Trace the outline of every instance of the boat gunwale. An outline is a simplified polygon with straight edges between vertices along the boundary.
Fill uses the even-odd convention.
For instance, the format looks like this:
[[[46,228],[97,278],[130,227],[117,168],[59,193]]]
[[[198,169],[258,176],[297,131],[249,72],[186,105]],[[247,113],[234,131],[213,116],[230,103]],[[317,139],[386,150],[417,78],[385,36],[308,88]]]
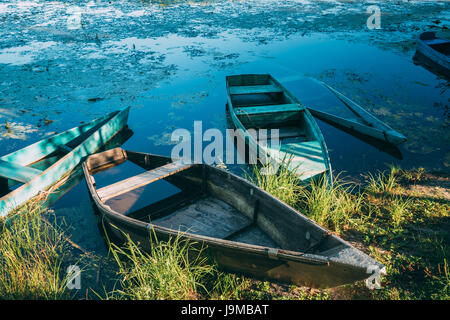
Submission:
[[[41,157],[34,159],[30,162],[26,164],[23,164],[16,161],[11,161],[7,159],[12,157],[20,152],[23,152],[28,149],[32,149],[34,147],[44,143],[49,142],[59,137],[63,136],[76,129],[89,128],[84,132],[80,132],[71,138],[66,144],[71,142],[87,134],[97,126],[101,123],[106,121],[107,119],[111,119],[116,114],[121,111],[115,111],[103,116],[95,119],[87,123],[69,129],[57,134],[51,135],[52,136],[37,141],[20,149],[7,154],[0,157],[1,160],[7,161],[20,164],[24,166],[29,166],[34,164],[44,159],[48,156],[52,154],[57,151],[57,147],[54,151],[44,153]]]

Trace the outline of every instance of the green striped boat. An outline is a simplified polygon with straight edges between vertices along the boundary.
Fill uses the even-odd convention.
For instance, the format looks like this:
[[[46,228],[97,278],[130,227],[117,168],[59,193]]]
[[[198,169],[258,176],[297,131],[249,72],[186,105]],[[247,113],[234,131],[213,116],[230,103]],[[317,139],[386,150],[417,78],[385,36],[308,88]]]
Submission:
[[[283,86],[269,74],[246,74],[242,75],[226,76],[227,96],[227,105],[232,121],[237,129],[237,135],[246,142],[252,154],[258,154],[258,158],[263,164],[272,163],[271,160],[278,164],[288,163],[288,169],[304,181],[323,176],[331,183],[332,179],[331,165],[325,141],[317,124],[308,109],[303,105]],[[272,135],[267,134],[266,139],[256,139],[252,133],[260,129],[278,130],[278,144],[269,143],[269,140],[273,141]]]

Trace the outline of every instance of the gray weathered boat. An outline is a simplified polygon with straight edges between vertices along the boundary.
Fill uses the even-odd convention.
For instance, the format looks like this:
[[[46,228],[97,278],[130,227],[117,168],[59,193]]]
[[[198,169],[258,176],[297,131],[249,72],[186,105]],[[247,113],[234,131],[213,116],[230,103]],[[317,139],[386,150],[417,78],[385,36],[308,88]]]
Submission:
[[[448,76],[450,73],[450,40],[438,38],[434,32],[423,32],[419,37],[417,41],[417,52],[423,56],[430,60],[438,66],[443,69],[442,72]]]
[[[373,271],[384,273],[384,266],[290,207],[251,183],[229,172],[204,164],[186,164],[175,162],[166,157],[115,148],[89,157],[83,164],[83,169],[89,191],[96,208],[110,231],[117,237],[125,240],[127,234],[135,241],[140,243],[146,251],[150,249],[149,236],[154,233],[159,240],[166,240],[172,237],[179,236],[207,249],[222,269],[278,281],[320,288],[333,287],[368,278]],[[161,183],[161,179],[180,190],[175,194],[132,212],[122,212],[116,208],[115,199],[133,197],[133,192],[140,189],[152,188],[152,183]],[[100,188],[96,187],[95,174],[106,174],[110,171],[118,171],[107,169],[125,164],[126,160],[140,167],[143,172],[137,175]]]
[[[288,90],[269,74],[245,74],[245,75],[226,76],[227,106],[232,120],[239,133],[242,132],[242,138],[249,147],[250,153],[257,154],[260,161],[265,164],[274,162],[278,164],[288,161],[288,169],[298,175],[302,181],[321,176],[326,175],[331,183],[331,165],[326,145],[320,129],[310,113]],[[271,144],[271,135],[268,134],[267,139],[257,139],[249,131],[260,129],[278,130],[279,144]]]

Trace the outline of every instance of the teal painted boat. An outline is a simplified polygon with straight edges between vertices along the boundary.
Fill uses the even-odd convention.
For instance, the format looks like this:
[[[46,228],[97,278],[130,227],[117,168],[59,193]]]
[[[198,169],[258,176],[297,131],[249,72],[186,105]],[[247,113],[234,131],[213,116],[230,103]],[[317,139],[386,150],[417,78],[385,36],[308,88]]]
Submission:
[[[126,126],[129,112],[129,107],[94,120],[88,123],[42,140],[7,155],[0,157],[0,181],[4,190],[16,186],[15,189],[0,198],[0,217],[4,217],[15,208],[23,204],[51,186],[70,172],[87,156],[95,152],[106,143],[118,132]]]
[[[419,37],[417,41],[417,53],[427,59],[434,64],[434,66],[438,67],[438,71],[450,78],[450,40],[442,38],[437,37],[435,32],[423,32]]]
[[[260,162],[264,164],[275,163],[279,165],[288,163],[288,168],[304,181],[325,175],[330,182],[332,174],[330,161],[326,145],[320,129],[307,108],[300,103],[288,90],[269,74],[248,74],[244,75],[226,76],[227,106],[232,120],[237,130],[237,134],[246,142],[249,147],[250,154],[257,154]],[[259,132],[262,129],[267,129],[267,138],[255,138],[254,132]],[[272,132],[276,132],[273,137]]]
[[[407,139],[404,135],[395,130],[374,116],[356,103],[325,83],[317,81],[333,93],[343,104],[346,107],[351,111],[353,118],[350,119],[341,117],[315,109],[308,105],[308,109],[314,117],[315,117],[333,125],[344,128],[375,139],[384,143],[394,145],[398,145],[406,141]]]

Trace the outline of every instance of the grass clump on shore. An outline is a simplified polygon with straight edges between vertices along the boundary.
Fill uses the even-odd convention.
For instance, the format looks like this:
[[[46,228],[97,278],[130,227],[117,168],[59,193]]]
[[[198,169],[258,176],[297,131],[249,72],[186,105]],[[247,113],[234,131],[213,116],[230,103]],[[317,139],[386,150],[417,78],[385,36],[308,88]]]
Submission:
[[[38,204],[29,203],[19,209],[7,219],[0,221],[0,299],[65,299],[70,297],[66,287],[65,271],[63,267],[64,255],[66,243],[61,232],[47,222],[43,217],[43,211]]]
[[[269,172],[270,164],[266,165],[253,167],[252,175],[247,175],[247,179],[277,198],[298,210],[319,224],[336,232],[341,232],[345,227],[353,222],[356,214],[360,211],[363,204],[363,200],[362,196],[353,194],[354,188],[348,185],[338,177],[333,179],[332,183],[324,177],[316,180],[313,179],[306,183],[303,183],[298,176],[294,174],[288,169],[289,163],[283,162],[276,174],[263,174]]]
[[[273,173],[273,167],[270,163],[259,166],[254,166],[251,174],[246,173],[246,178],[253,183],[282,201],[291,206],[294,206],[297,202],[300,195],[303,191],[303,187],[301,186],[299,177],[291,173],[288,169],[288,165],[283,161],[276,174],[267,174],[269,173]]]
[[[308,188],[304,188],[298,203],[297,208],[319,224],[336,232],[340,233],[355,220],[354,219],[361,210],[363,200],[361,196],[352,194],[353,188],[347,185],[342,181],[335,177],[332,187],[327,179],[311,180]]]
[[[198,296],[198,292],[206,290],[202,282],[208,275],[213,273],[214,267],[208,263],[207,258],[202,255],[202,250],[195,249],[193,244],[179,237],[173,238],[166,242],[155,239],[151,240],[151,249],[149,253],[145,252],[127,236],[126,244],[121,248],[114,243],[110,244],[110,250],[119,268],[118,273],[121,277],[120,284],[121,288],[110,294],[107,298],[144,300],[151,299],[171,299],[175,300],[186,299],[194,299]]]
[[[396,177],[396,172],[398,172],[398,168],[392,167],[389,173],[384,172],[380,172],[374,175],[370,173],[367,175],[368,181],[366,188],[368,192],[380,194],[393,192],[398,186],[398,183]]]
[[[449,175],[439,176],[427,173],[421,168],[410,171],[392,167],[390,171],[367,175],[367,184],[357,192],[341,180],[336,178],[332,187],[325,180],[312,181],[305,186],[298,187],[290,183],[284,184],[283,181],[294,181],[287,171],[281,171],[282,174],[264,178],[272,184],[262,183],[256,179],[252,180],[268,192],[273,192],[267,186],[278,186],[283,185],[290,195],[290,205],[323,226],[337,233],[343,238],[349,240],[359,248],[386,266],[388,275],[383,278],[382,290],[369,290],[363,282],[327,290],[319,290],[309,294],[307,288],[287,289],[282,297],[310,298],[315,296],[336,299],[450,299],[450,280],[448,263],[450,254],[450,200],[446,193],[446,188],[450,183]]]

